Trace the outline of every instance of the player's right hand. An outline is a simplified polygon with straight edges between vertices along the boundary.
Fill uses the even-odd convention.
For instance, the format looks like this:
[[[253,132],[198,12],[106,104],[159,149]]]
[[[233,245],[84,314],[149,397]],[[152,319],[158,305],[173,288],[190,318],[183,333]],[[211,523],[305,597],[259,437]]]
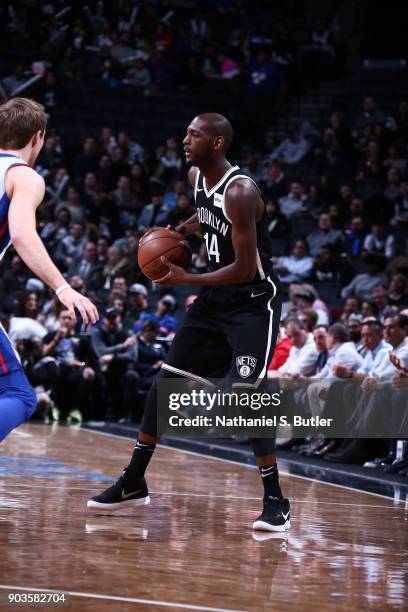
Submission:
[[[93,324],[97,322],[99,318],[99,314],[97,309],[93,303],[87,298],[78,292],[71,288],[67,288],[58,295],[60,302],[66,306],[70,313],[72,320],[77,320],[75,309],[76,309],[80,312],[84,325]]]

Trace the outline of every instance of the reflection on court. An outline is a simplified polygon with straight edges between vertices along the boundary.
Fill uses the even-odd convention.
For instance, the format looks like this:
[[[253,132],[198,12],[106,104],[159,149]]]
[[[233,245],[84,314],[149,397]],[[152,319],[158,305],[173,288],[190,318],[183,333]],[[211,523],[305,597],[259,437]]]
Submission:
[[[0,586],[72,591],[70,608],[77,610],[243,610],[302,610],[403,609],[408,599],[408,547],[407,512],[404,506],[383,498],[290,476],[282,476],[283,486],[292,503],[292,527],[287,537],[277,534],[252,533],[251,525],[260,508],[261,484],[255,469],[160,447],[152,462],[148,477],[152,503],[123,516],[91,515],[86,512],[86,500],[119,473],[129,457],[133,442],[82,430],[29,425],[9,437],[0,448],[0,537],[1,549]]]

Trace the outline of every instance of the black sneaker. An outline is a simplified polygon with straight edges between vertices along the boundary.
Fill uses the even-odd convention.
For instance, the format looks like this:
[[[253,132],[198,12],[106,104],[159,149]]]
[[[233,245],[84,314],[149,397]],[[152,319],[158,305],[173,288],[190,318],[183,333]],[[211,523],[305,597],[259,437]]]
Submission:
[[[264,498],[264,505],[262,514],[259,516],[253,524],[253,529],[258,530],[280,532],[284,531],[290,528],[290,507],[289,500],[285,498],[280,499],[276,497],[269,496],[268,498]]]
[[[120,478],[110,487],[100,494],[93,497],[87,503],[87,508],[97,511],[116,511],[124,508],[128,509],[137,506],[148,505],[150,502],[147,485],[144,478],[129,480],[125,478],[125,469]]]

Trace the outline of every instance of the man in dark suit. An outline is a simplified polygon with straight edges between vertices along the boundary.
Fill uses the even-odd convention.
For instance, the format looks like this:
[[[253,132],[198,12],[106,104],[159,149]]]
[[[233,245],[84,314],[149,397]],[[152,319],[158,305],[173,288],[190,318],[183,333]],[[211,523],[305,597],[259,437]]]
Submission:
[[[85,281],[86,285],[89,289],[96,289],[100,287],[102,275],[102,265],[98,262],[96,252],[96,245],[92,242],[87,242],[84,247],[81,257],[76,258],[67,272],[69,277],[76,275],[80,276]]]

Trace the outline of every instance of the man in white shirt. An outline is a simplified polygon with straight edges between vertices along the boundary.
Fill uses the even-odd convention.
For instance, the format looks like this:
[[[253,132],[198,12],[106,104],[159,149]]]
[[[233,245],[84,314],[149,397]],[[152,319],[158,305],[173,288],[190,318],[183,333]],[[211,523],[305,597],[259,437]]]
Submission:
[[[282,214],[289,218],[298,213],[305,208],[305,202],[307,198],[303,192],[303,188],[302,184],[298,181],[294,181],[291,183],[290,192],[286,196],[282,196],[278,201],[281,209]]]
[[[272,370],[268,372],[268,378],[293,378],[310,376],[314,373],[318,352],[314,341],[313,334],[309,333],[303,323],[296,319],[289,319],[285,325],[286,335],[292,344],[288,358],[284,364],[277,370]]]
[[[313,258],[308,255],[308,248],[307,243],[303,240],[299,239],[294,244],[291,256],[284,256],[277,258],[274,267],[275,270],[278,274],[281,281],[285,283],[291,283],[295,282],[300,283],[308,279],[310,276],[313,264]]]
[[[362,380],[368,376],[376,376],[380,364],[385,356],[389,359],[389,353],[392,349],[391,345],[383,339],[383,328],[379,321],[373,320],[365,323],[362,327],[361,338],[363,346],[367,351],[360,367],[354,372],[344,365],[339,363],[334,365],[333,372],[336,377],[344,379],[349,378],[360,379]]]
[[[323,410],[329,388],[333,382],[337,377],[335,373],[335,366],[340,364],[351,372],[356,372],[363,362],[363,359],[358,353],[353,342],[350,341],[348,330],[340,323],[335,323],[328,329],[327,340],[328,358],[326,364],[320,372],[313,377],[316,381],[309,385],[307,391],[307,396],[311,413],[314,416],[320,416]]]

